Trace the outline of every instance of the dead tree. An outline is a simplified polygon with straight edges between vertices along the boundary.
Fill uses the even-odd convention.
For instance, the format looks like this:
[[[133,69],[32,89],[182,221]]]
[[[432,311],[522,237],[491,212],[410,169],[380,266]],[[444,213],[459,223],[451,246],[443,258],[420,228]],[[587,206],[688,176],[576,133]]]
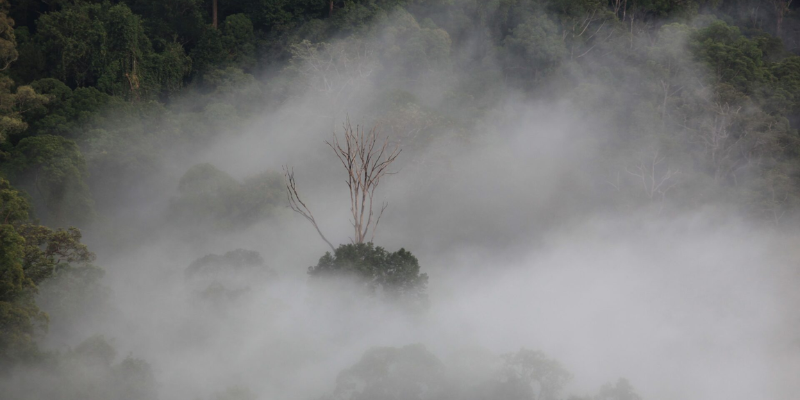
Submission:
[[[384,202],[378,215],[373,221],[374,214],[373,205],[375,190],[384,176],[392,173],[387,169],[393,161],[397,158],[401,151],[397,145],[389,147],[388,137],[379,143],[377,132],[377,127],[373,127],[367,134],[361,126],[352,127],[348,118],[343,125],[344,131],[344,142],[340,142],[338,137],[334,132],[332,142],[326,142],[335,152],[348,174],[347,183],[350,193],[352,220],[354,231],[354,237],[350,239],[355,243],[363,243],[368,233],[373,230],[369,242],[374,238],[374,234],[381,217],[388,204]]]
[[[733,159],[735,149],[739,143],[747,134],[735,136],[733,130],[734,122],[739,116],[740,107],[733,108],[727,103],[722,104],[718,103],[714,103],[713,108],[715,115],[711,124],[710,129],[706,129],[701,139],[707,153],[708,160],[714,170],[714,179],[716,183],[727,177],[737,164]]]
[[[374,211],[374,193],[383,177],[394,172],[389,172],[389,167],[399,155],[401,151],[396,144],[390,145],[387,137],[379,141],[377,125],[367,132],[360,126],[352,127],[348,118],[343,125],[344,135],[341,141],[335,132],[331,141],[325,143],[334,151],[347,172],[347,178],[346,183],[349,189],[352,218],[351,222],[354,230],[354,236],[350,239],[354,243],[364,243],[369,234],[369,242],[373,240],[380,219],[389,203],[383,202],[377,216]],[[310,221],[324,241],[334,250],[334,246],[326,239],[320,230],[311,212],[299,197],[292,170],[284,167],[289,202],[291,209]]]
[[[666,158],[660,155],[659,149],[655,149],[652,154],[642,155],[638,156],[638,162],[631,167],[625,168],[626,172],[637,179],[641,184],[641,189],[650,201],[660,200],[661,204],[660,212],[663,207],[668,192],[679,183],[680,170],[668,168],[665,172],[659,166]]]

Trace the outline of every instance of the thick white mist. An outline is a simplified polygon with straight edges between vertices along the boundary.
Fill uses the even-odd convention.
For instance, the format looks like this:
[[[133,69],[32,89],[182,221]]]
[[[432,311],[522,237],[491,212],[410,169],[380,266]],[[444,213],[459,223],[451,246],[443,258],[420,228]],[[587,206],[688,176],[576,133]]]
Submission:
[[[322,294],[306,284],[306,268],[328,249],[305,220],[286,211],[241,233],[189,232],[165,234],[115,260],[105,260],[119,313],[101,330],[121,347],[152,363],[164,398],[200,398],[234,385],[247,387],[261,398],[315,398],[331,391],[338,372],[358,361],[362,353],[373,346],[400,346],[421,342],[460,375],[464,358],[476,357],[496,362],[495,356],[524,347],[543,350],[575,375],[567,394],[591,395],[603,384],[626,376],[645,399],[708,399],[791,398],[798,388],[790,372],[799,370],[786,351],[795,351],[787,335],[794,297],[785,290],[784,281],[798,257],[777,232],[752,226],[726,211],[712,207],[668,214],[649,209],[614,214],[569,214],[560,208],[575,186],[561,183],[585,166],[574,157],[591,160],[590,151],[574,142],[576,126],[563,122],[564,108],[517,104],[521,122],[492,142],[402,155],[412,160],[446,156],[450,167],[447,171],[428,171],[408,163],[381,188],[391,204],[376,241],[391,250],[404,246],[416,254],[430,279],[431,308],[424,314],[411,316],[382,303],[349,294],[346,289]],[[337,242],[347,242],[347,197],[334,156],[323,142],[328,133],[309,134],[313,139],[276,141],[286,148],[264,148],[265,158],[235,157],[240,149],[258,148],[271,136],[294,130],[291,125],[278,129],[269,122],[225,145],[213,160],[219,168],[246,173],[291,162],[297,166],[300,187],[327,233]],[[220,253],[240,247],[259,251],[278,277],[228,305],[214,306],[201,302],[184,277],[184,269],[194,259],[208,253]]]

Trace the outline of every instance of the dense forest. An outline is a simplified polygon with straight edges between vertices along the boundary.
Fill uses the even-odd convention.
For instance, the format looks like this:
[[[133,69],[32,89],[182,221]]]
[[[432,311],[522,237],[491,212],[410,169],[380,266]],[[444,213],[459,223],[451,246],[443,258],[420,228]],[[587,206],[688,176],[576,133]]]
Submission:
[[[611,261],[658,266],[682,277],[676,309],[692,308],[694,286],[714,282],[753,296],[748,305],[715,289],[701,299],[736,315],[752,307],[783,289],[767,288],[759,273],[733,265],[757,264],[783,284],[798,281],[795,228],[800,225],[800,2],[783,0],[0,0],[0,363],[1,399],[189,399],[238,400],[270,398],[380,399],[539,399],[791,398],[791,390],[776,383],[718,390],[716,383],[691,384],[681,393],[667,375],[638,384],[633,364],[609,367],[617,376],[580,377],[581,358],[544,339],[501,343],[454,351],[430,332],[457,336],[450,313],[481,290],[503,299],[503,290],[477,283],[501,265],[517,265],[530,246],[545,250],[534,263],[558,265],[562,252],[592,253],[607,237],[626,237],[634,250],[609,251]],[[725,278],[674,265],[684,262],[642,238],[729,269]],[[798,368],[797,335],[772,349]],[[672,322],[695,320],[679,311],[664,311]],[[734,370],[720,374],[718,383],[740,377]],[[196,354],[214,349],[214,366],[205,358]],[[623,271],[610,266],[603,280]],[[561,241],[581,244],[564,251]],[[557,288],[569,278],[553,278]]]

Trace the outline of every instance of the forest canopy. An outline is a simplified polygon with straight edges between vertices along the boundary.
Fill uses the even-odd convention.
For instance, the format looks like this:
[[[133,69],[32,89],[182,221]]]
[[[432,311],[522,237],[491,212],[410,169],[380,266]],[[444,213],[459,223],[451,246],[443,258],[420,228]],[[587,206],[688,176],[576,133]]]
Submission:
[[[300,201],[291,168],[286,170],[289,187],[274,166],[253,172],[246,162],[230,162],[225,146],[256,130],[255,126],[295,118],[310,126],[318,119],[361,135],[364,126],[373,127],[389,163],[378,164],[378,179],[403,148],[397,172],[412,174],[420,180],[388,193],[411,192],[417,201],[440,175],[455,186],[459,179],[474,181],[477,189],[460,195],[478,197],[486,210],[498,210],[496,186],[478,173],[459,178],[444,150],[497,145],[517,104],[557,104],[582,131],[568,138],[570,168],[552,185],[567,192],[539,223],[546,227],[565,216],[643,211],[662,216],[712,205],[731,210],[755,226],[786,230],[800,223],[800,2],[789,0],[201,0],[0,0],[0,374],[46,365],[50,387],[66,386],[61,398],[156,399],[158,388],[149,363],[132,355],[119,359],[112,340],[75,329],[88,314],[113,313],[101,263],[169,231],[237,238],[230,251],[206,250],[206,243],[185,247],[202,250],[181,274],[197,298],[211,299],[220,315],[241,305],[252,287],[265,287],[276,281],[273,256],[249,250],[256,227],[289,218],[288,207],[308,218],[331,249],[307,270],[309,288],[327,279],[349,279],[365,293],[364,304],[379,298],[408,305],[409,315],[421,318],[429,304],[429,275],[416,247],[400,245],[391,224],[380,221],[390,247],[371,242],[384,208],[372,210],[372,176],[347,165],[348,156],[335,135],[329,145],[346,166],[354,237],[349,244],[326,238],[318,226],[345,219],[333,211],[339,204],[310,190],[315,215]],[[463,394],[441,360],[421,344],[402,347],[374,347],[341,373],[325,399],[432,399]],[[524,349],[487,360],[486,373],[473,383],[473,398],[562,399],[572,373],[541,352]],[[632,384],[623,379],[601,387],[593,399],[640,399]],[[271,144],[264,136],[253,142],[276,159],[287,142],[306,143],[305,133],[290,131]],[[257,398],[236,385],[208,397],[228,400]],[[491,180],[525,187],[522,168]],[[44,344],[61,334],[86,336],[54,350]],[[299,169],[320,159],[288,152]],[[514,226],[530,221],[523,215],[496,219]],[[457,204],[427,212],[447,216]],[[513,142],[504,157],[514,159],[520,150]],[[282,307],[256,296],[271,312]],[[546,157],[546,147],[523,157]],[[429,246],[439,252],[437,238],[427,238]],[[199,344],[210,338],[186,334]],[[362,176],[371,182],[354,191]]]

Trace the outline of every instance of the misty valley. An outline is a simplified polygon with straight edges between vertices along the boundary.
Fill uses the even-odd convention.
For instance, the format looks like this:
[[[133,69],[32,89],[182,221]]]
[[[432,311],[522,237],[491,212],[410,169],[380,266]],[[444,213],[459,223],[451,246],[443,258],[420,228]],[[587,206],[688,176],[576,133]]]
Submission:
[[[0,400],[555,400],[796,399],[800,389],[800,74],[800,2],[783,0],[0,0]]]

